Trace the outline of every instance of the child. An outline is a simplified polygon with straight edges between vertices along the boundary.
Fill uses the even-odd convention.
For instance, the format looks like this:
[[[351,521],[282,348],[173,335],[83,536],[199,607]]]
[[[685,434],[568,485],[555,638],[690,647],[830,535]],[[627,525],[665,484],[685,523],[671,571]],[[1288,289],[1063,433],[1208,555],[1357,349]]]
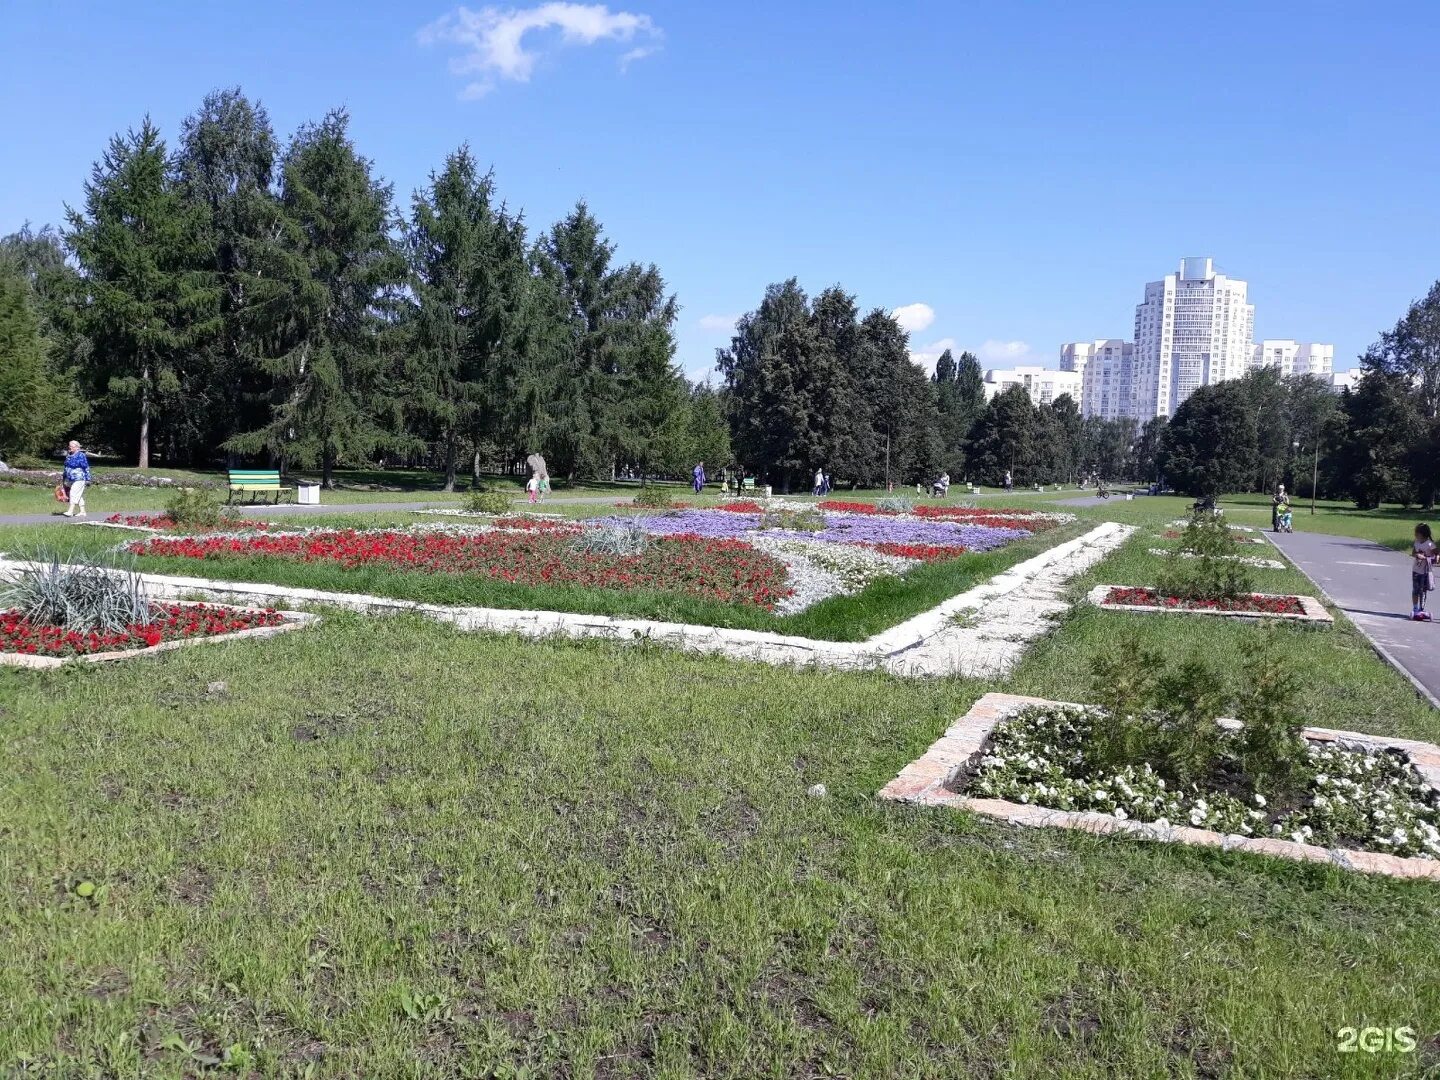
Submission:
[[[1412,570],[1412,619],[1416,621],[1430,621],[1431,617],[1425,609],[1425,597],[1431,586],[1430,579],[1432,567],[1436,559],[1437,549],[1432,537],[1432,529],[1425,523],[1420,523],[1415,527],[1412,548],[1413,563]]]
[[[550,493],[551,489],[548,473],[539,479],[538,488],[539,501],[543,504],[544,500]]]
[[[533,475],[527,480],[526,488],[528,495],[528,501],[533,506],[537,501],[539,490],[539,481],[537,476]]]

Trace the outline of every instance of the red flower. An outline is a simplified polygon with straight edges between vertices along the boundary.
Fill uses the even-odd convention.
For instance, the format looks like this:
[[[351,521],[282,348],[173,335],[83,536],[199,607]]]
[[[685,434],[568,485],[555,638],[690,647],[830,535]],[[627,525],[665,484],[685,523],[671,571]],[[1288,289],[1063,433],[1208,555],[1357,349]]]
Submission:
[[[1266,596],[1255,594],[1244,595],[1232,600],[1189,600],[1161,594],[1156,589],[1141,587],[1116,587],[1106,594],[1105,602],[1125,606],[1153,606],[1189,610],[1209,610],[1268,615],[1305,615],[1305,608],[1296,596]]]

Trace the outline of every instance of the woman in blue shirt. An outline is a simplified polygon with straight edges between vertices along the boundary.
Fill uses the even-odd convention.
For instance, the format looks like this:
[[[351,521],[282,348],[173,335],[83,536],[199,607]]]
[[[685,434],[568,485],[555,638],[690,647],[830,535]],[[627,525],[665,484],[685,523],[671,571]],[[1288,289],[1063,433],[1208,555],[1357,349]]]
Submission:
[[[69,503],[63,516],[83,518],[87,516],[85,509],[84,492],[91,479],[91,474],[88,458],[77,441],[71,440],[68,445],[68,451],[64,463],[64,478],[69,490]]]

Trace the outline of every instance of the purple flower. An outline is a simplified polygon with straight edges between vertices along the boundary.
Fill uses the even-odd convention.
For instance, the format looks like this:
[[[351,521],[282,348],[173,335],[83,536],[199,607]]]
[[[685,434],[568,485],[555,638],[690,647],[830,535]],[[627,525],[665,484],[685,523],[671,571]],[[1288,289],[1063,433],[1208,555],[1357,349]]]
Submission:
[[[660,513],[634,516],[612,516],[587,520],[589,525],[633,525],[655,535],[693,534],[709,539],[742,537],[759,523],[759,515],[703,510],[680,510]]]

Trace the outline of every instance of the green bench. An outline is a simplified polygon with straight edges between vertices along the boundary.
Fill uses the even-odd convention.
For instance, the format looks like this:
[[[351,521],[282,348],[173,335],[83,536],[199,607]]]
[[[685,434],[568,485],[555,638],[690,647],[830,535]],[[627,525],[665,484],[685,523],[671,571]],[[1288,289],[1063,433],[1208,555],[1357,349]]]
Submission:
[[[280,474],[278,470],[233,470],[228,471],[229,496],[226,503],[233,502],[236,493],[251,492],[251,503],[259,493],[274,492],[274,501],[278,505],[282,491],[294,491],[290,488],[282,488],[280,481]]]
[[[743,478],[736,476],[732,482],[733,485],[732,489],[737,495],[743,492],[753,492],[756,488],[756,482],[754,477],[747,477]]]

